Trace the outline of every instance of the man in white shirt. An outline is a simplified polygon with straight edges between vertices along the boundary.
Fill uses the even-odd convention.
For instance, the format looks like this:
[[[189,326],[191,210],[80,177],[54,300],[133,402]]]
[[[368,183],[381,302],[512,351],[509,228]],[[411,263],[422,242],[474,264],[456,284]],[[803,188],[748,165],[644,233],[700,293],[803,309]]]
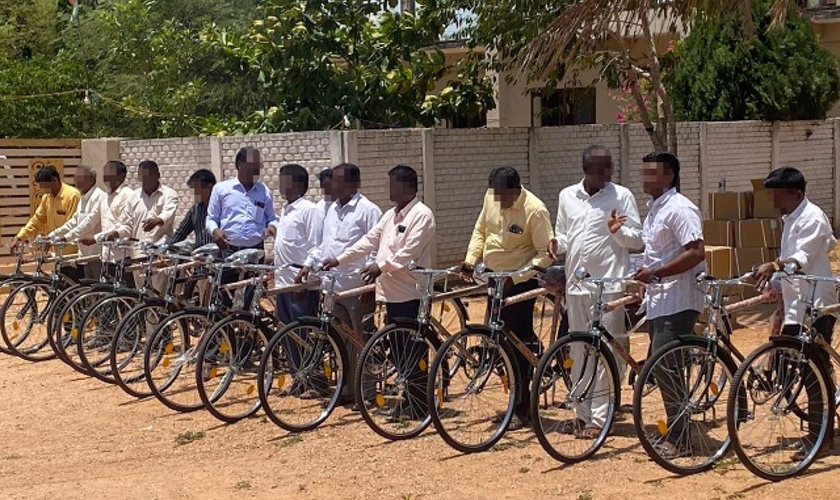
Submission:
[[[122,237],[128,237],[130,233],[129,218],[130,205],[135,191],[126,184],[127,168],[122,161],[109,161],[104,166],[103,179],[109,190],[106,202],[106,206],[102,207],[101,221],[102,225],[101,232],[96,234],[93,238],[82,238],[81,243],[90,245],[98,241],[112,240]],[[107,248],[103,246],[102,255],[102,261],[108,270],[108,274],[114,276],[116,260],[126,257],[122,251],[112,252]],[[123,277],[127,284],[133,286],[133,276],[128,274]]]
[[[296,164],[281,166],[279,181],[280,191],[286,201],[278,220],[273,223],[276,229],[276,237],[274,247],[274,266],[283,268],[275,271],[275,283],[278,288],[293,285],[299,270],[287,266],[303,266],[310,254],[321,242],[324,221],[323,214],[319,212],[316,204],[304,198],[309,186],[309,175],[305,168]],[[278,294],[276,299],[278,319],[287,325],[295,321],[301,316],[313,316],[317,314],[319,298],[319,291],[309,291],[298,294],[290,293]]]
[[[101,189],[96,186],[97,176],[95,170],[88,166],[81,166],[77,169],[74,179],[76,186],[83,194],[75,214],[66,223],[48,235],[64,241],[73,241],[91,238],[101,230],[101,220],[103,208],[107,207],[107,194]],[[83,265],[83,272],[85,277],[91,279],[97,279],[100,273],[101,263],[93,261]],[[101,256],[102,246],[94,242],[90,245],[81,244],[79,248],[80,255],[88,256],[94,255]]]
[[[829,220],[825,213],[805,196],[806,181],[799,169],[784,167],[770,173],[764,182],[765,187],[772,191],[775,205],[783,215],[783,230],[779,260],[761,265],[758,271],[759,277],[757,286],[763,290],[774,273],[779,271],[789,264],[793,264],[797,270],[806,274],[829,277],[833,275],[829,255],[837,243]],[[780,279],[784,310],[784,324],[781,334],[795,337],[799,335],[806,312],[805,304],[799,298],[809,292],[809,287],[802,281]],[[808,390],[809,408],[809,440],[813,443],[819,433],[822,420],[822,396],[813,374],[809,371],[802,376]],[[823,282],[817,285],[815,305],[821,307],[832,305],[838,301],[834,284]],[[813,327],[830,345],[836,317],[829,315],[818,318]],[[828,354],[823,350],[817,350],[816,355],[827,367],[832,366]],[[794,458],[801,461],[811,450],[812,445],[806,443]],[[826,440],[820,454],[828,450],[831,440]]]
[[[647,284],[647,314],[652,353],[681,335],[691,334],[704,305],[704,293],[696,283],[696,275],[705,270],[705,255],[700,209],[678,191],[680,164],[676,156],[668,152],[655,152],[643,157],[643,188],[653,198],[648,202],[649,212],[643,224],[643,239],[645,246],[643,262],[644,267],[637,272],[635,279]],[[686,427],[688,420],[680,407],[686,391],[681,377],[676,377],[667,373],[677,372],[681,367],[664,359],[663,366],[665,373],[655,374],[668,417],[666,436],[655,444],[660,455],[668,459],[680,456],[688,443],[683,442],[688,434]]]
[[[553,257],[565,253],[565,263],[570,272],[582,266],[594,277],[618,278],[627,276],[631,268],[629,252],[642,248],[641,224],[635,198],[630,190],[612,183],[613,163],[610,151],[602,145],[588,147],[583,153],[584,179],[579,183],[566,188],[559,195],[555,232],[556,238],[549,249]],[[583,437],[593,439],[599,436],[605,424],[610,396],[610,383],[602,366],[595,376],[595,385],[591,390],[593,395],[589,400],[574,403],[578,420],[572,430]],[[595,287],[568,283],[566,293],[566,301],[570,331],[587,332],[592,318],[592,311],[597,297]],[[624,307],[603,315],[602,324],[625,351],[629,353],[629,340],[626,335]],[[606,289],[605,301],[610,301],[619,298],[623,291],[618,284]],[[575,367],[588,366],[584,361],[585,353],[579,349],[571,353]],[[621,356],[616,356],[619,380],[623,380],[626,364]],[[579,369],[571,375],[577,380],[583,375]],[[593,375],[586,373],[586,381]]]
[[[420,304],[420,293],[417,277],[408,270],[408,264],[413,261],[423,268],[432,266],[432,250],[435,240],[436,227],[433,212],[417,198],[418,178],[416,171],[409,166],[399,165],[389,171],[390,187],[390,199],[397,205],[388,210],[370,232],[337,257],[324,260],[323,266],[325,270],[356,261],[375,252],[376,258],[362,270],[363,279],[368,283],[376,281],[376,300],[385,303],[387,323],[392,323],[398,318],[414,319],[418,315]],[[404,403],[395,409],[391,417],[397,420],[402,416],[414,419],[423,419],[427,413],[425,405],[426,372],[420,370],[421,360],[429,354],[427,348],[411,348],[413,339],[407,337],[390,339],[397,353],[413,353],[414,359],[401,362],[397,368],[411,367],[410,373],[402,373],[406,380],[408,397]]]
[[[176,191],[160,183],[160,174],[158,165],[154,161],[146,160],[140,163],[138,167],[138,176],[141,187],[133,193],[127,213],[127,223],[130,230],[129,236],[142,242],[153,243],[158,243],[168,236],[172,235],[174,227],[174,220],[178,205],[178,195]],[[162,292],[166,282],[166,276],[158,274],[153,276],[152,285],[155,289]],[[142,273],[136,272],[134,277],[137,284],[141,286]],[[135,259],[143,255],[140,250],[136,249],[134,254]]]
[[[329,208],[332,204],[334,200],[334,195],[332,189],[332,169],[328,168],[318,173],[319,183],[323,198],[315,204],[323,218],[325,218]]]
[[[377,206],[359,192],[361,179],[359,167],[353,164],[345,163],[334,168],[331,183],[335,200],[329,208],[324,224],[322,243],[312,251],[303,268],[298,275],[295,282],[302,282],[309,274],[311,268],[322,265],[326,260],[338,257],[346,250],[351,247],[374,228],[383,213]],[[374,312],[375,304],[372,296],[368,295],[337,301],[336,316],[349,325],[361,336],[364,332],[363,319]],[[340,277],[336,280],[335,291],[343,291],[364,286],[367,282],[363,279],[362,272],[369,262],[359,261],[338,266],[336,270],[343,273],[353,273],[353,276]],[[359,353],[354,343],[346,342],[349,366],[354,367]],[[348,400],[353,397],[346,391],[343,399]]]

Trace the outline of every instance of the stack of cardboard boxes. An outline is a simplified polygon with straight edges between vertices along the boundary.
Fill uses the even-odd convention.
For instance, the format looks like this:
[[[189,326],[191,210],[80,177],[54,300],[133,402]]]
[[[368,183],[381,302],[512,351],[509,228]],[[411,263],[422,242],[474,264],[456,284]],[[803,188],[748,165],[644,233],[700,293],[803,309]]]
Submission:
[[[743,275],[751,270],[755,265],[777,259],[781,242],[782,224],[778,212],[773,203],[772,194],[763,187],[763,180],[752,180],[753,192],[729,192],[711,193],[709,202],[711,219],[704,221],[704,240],[707,264],[710,275],[722,279]]]

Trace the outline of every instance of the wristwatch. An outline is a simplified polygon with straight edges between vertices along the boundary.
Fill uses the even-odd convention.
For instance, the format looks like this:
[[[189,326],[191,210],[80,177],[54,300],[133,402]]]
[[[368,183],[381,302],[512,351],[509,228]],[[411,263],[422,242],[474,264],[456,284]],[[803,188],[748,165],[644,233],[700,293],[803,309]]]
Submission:
[[[653,284],[660,284],[661,282],[661,278],[657,275],[657,271],[653,271],[651,276],[650,279],[650,283]]]

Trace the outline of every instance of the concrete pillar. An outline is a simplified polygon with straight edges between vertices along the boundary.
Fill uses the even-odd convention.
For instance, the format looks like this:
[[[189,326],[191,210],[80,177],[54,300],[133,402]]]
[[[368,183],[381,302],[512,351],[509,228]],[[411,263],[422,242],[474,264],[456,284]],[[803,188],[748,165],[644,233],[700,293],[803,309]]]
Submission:
[[[833,177],[834,179],[834,204],[833,223],[836,228],[840,222],[840,153],[837,148],[840,148],[840,119],[835,118],[833,121],[833,147],[834,169]]]
[[[707,182],[707,163],[708,159],[707,146],[708,124],[704,122],[700,124],[699,151],[699,164],[698,169],[700,188],[700,203],[699,207],[703,216],[707,217],[710,211],[708,196],[709,192]]]
[[[631,180],[630,177],[630,161],[630,125],[625,123],[619,126],[620,140],[620,152],[619,183],[623,186],[629,189]]]
[[[108,161],[121,160],[120,146],[121,140],[118,138],[104,138],[102,139],[88,139],[82,140],[81,148],[82,158],[82,164],[92,167],[97,173],[97,184],[100,188],[108,190],[103,181],[103,170],[104,164]]]
[[[422,164],[423,202],[431,209],[432,213],[436,213],[436,199],[435,195],[436,189],[434,155],[434,129],[427,128],[422,130],[421,134],[423,163]],[[432,244],[432,266],[437,267],[437,244]]]
[[[211,160],[210,165],[210,169],[214,174],[220,183],[224,178],[222,147],[222,141],[221,137],[210,137],[210,154]]]

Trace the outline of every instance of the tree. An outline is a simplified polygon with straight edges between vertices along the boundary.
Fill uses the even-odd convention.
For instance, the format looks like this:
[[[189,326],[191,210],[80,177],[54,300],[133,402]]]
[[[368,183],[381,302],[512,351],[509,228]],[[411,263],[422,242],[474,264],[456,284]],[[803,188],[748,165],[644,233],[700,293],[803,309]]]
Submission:
[[[638,108],[638,114],[656,149],[677,152],[676,115],[672,101],[667,91],[662,61],[662,49],[657,46],[654,31],[655,25],[663,25],[675,32],[679,24],[688,29],[698,19],[708,16],[739,14],[746,37],[754,37],[755,29],[752,22],[752,0],[674,0],[670,1],[650,0],[579,0],[569,2],[547,29],[532,41],[523,55],[517,58],[521,67],[538,75],[551,75],[560,67],[597,68],[610,86],[627,88]],[[771,8],[776,25],[783,22],[796,0],[775,0]],[[640,54],[633,53],[632,39],[638,39],[642,49]]]
[[[752,39],[745,37],[740,19],[731,17],[704,19],[697,22],[688,37],[680,43],[676,53],[679,58],[669,90],[674,100],[677,118],[683,120],[790,120],[823,119],[840,96],[840,81],[838,59],[819,45],[810,22],[795,15],[791,16],[776,30],[770,30],[769,0],[756,1],[753,16],[757,36]]]

